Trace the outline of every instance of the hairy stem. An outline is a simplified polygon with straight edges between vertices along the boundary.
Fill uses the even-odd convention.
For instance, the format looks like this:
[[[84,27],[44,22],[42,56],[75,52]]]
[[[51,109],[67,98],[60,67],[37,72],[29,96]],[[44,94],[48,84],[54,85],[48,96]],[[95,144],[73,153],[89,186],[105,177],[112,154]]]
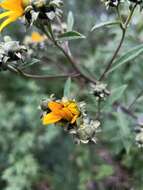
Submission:
[[[67,59],[71,64],[77,73],[79,73],[81,77],[85,79],[87,81],[95,84],[97,83],[96,79],[94,79],[89,76],[88,76],[82,72],[78,66],[78,64],[73,58],[70,51],[68,44],[65,45],[67,45],[67,49],[66,49],[59,44],[55,38],[52,30],[51,26],[50,24],[49,28],[48,28],[52,38],[52,40],[56,47],[62,52],[63,52],[63,53]]]
[[[126,31],[124,30],[122,30],[122,34],[121,39],[117,48],[114,54],[113,55],[113,56],[107,65],[107,66],[104,71],[100,78],[99,77],[99,81],[101,81],[106,77],[107,73],[110,69],[113,63],[113,62],[115,59],[123,43],[125,36]]]
[[[21,70],[17,68],[12,67],[11,65],[7,65],[7,69],[12,72],[16,74],[18,74],[23,77],[27,78],[38,79],[47,79],[51,80],[49,79],[64,78],[70,77],[75,78],[80,76],[80,74],[78,73],[71,73],[60,75],[34,75],[27,73],[26,73]]]
[[[131,109],[135,104],[142,95],[143,97],[143,88],[139,93],[134,99],[128,107],[128,109]]]
[[[125,35],[129,24],[133,15],[135,9],[137,5],[138,4],[135,4],[130,12],[130,13],[127,18],[125,23],[123,24],[124,23],[120,24],[122,25],[120,26],[122,30],[122,34],[121,39],[118,46],[117,47],[117,48],[114,53],[111,59],[108,63],[103,73],[99,79],[99,81],[101,81],[105,78],[108,73],[108,72],[112,66],[112,65],[118,54],[121,48],[124,41]],[[117,8],[117,11],[120,18],[120,16],[119,11]],[[122,22],[122,19],[121,21]]]

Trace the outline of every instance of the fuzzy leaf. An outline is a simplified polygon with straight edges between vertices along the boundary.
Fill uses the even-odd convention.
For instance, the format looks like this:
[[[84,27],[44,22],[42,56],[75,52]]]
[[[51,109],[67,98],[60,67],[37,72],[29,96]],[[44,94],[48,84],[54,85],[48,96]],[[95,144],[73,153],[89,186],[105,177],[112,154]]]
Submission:
[[[91,32],[92,32],[97,29],[108,26],[115,25],[119,25],[121,23],[119,21],[115,21],[113,22],[107,22],[99,24],[96,24],[92,27]]]
[[[62,41],[67,41],[71,40],[82,39],[87,38],[85,36],[76,31],[69,31],[64,33],[60,35],[59,35],[57,40]]]
[[[74,23],[74,17],[72,12],[70,11],[68,15],[67,22],[67,31],[72,31]]]
[[[141,45],[143,44],[139,45],[132,49],[128,51],[123,55],[117,59],[114,63],[115,66],[111,69],[109,70],[108,74],[114,71],[120,67],[124,64],[134,59],[142,53],[143,53],[143,45]]]
[[[66,97],[70,98],[71,84],[71,78],[68,78],[65,84],[64,89],[64,97]]]
[[[20,68],[23,69],[27,68],[34,65],[35,64],[39,63],[41,61],[37,59],[33,59],[31,62],[27,63],[27,62],[21,65]]]
[[[111,93],[111,102],[113,103],[119,99],[120,99],[127,87],[126,83],[125,85],[123,85],[112,90]]]
[[[101,165],[98,169],[98,173],[95,178],[97,179],[95,180],[100,180],[112,175],[113,175],[114,171],[112,166],[110,165],[105,164]]]
[[[118,127],[119,125],[120,133],[120,138],[122,141],[124,147],[127,153],[129,153],[131,146],[130,138],[131,136],[131,132],[129,128],[129,123],[127,119],[120,108],[117,110],[117,111]]]

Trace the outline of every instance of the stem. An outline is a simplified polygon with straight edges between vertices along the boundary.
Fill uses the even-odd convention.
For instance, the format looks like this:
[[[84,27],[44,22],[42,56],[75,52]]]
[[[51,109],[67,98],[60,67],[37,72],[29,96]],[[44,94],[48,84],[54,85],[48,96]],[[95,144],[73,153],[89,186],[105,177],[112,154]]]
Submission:
[[[65,78],[70,77],[75,78],[81,76],[77,73],[72,73],[61,75],[52,75],[54,76],[50,75],[35,75],[29,74],[24,72],[19,69],[15,68],[10,65],[7,65],[7,69],[12,72],[16,74],[18,74],[22,76],[22,77],[36,79],[50,79],[48,80],[52,79],[61,78]]]
[[[100,119],[99,116],[100,118],[101,107],[101,103],[100,98],[97,102],[97,111],[96,118],[99,119]]]
[[[117,15],[118,13],[118,18],[119,18],[121,23],[123,23],[122,17],[120,12],[119,5],[116,7]]]
[[[113,62],[115,59],[123,43],[125,36],[126,31],[124,30],[122,30],[122,34],[121,39],[117,48],[114,54],[113,55],[113,56],[109,62],[108,62],[107,66],[104,71],[100,78],[99,77],[99,81],[102,81],[105,77],[107,74],[107,73],[110,69],[113,63]]]
[[[86,81],[96,84],[97,82],[96,80],[88,76],[82,72],[78,66],[77,62],[74,60],[71,54],[69,47],[67,46],[68,51],[60,45],[59,44],[56,40],[53,33],[51,26],[50,24],[49,28],[48,28],[52,38],[52,40],[56,47],[62,52],[63,52],[63,53],[67,59],[71,64],[77,73],[79,73],[81,77],[85,79]]]
[[[130,105],[129,105],[128,109],[131,109],[137,101],[143,94],[143,88],[139,93],[134,99]]]
[[[126,114],[130,116],[134,119],[137,119],[137,116],[129,109],[131,108],[126,108],[125,106],[120,104],[119,102],[115,102],[114,105],[115,108],[118,109],[118,107]]]
[[[112,66],[112,65],[120,50],[124,40],[127,29],[130,22],[135,9],[137,5],[136,3],[130,12],[129,16],[128,16],[126,21],[124,25],[123,22],[120,27],[121,27],[122,31],[122,34],[121,39],[118,46],[117,47],[117,48],[114,53],[111,59],[108,63],[103,73],[99,79],[99,81],[101,81],[105,78],[108,73],[108,72]],[[120,19],[120,14],[118,9],[117,7],[117,12],[119,16]]]
[[[130,12],[130,13],[125,23],[125,28],[127,29],[128,26],[130,22],[133,15],[135,9],[137,5],[138,4],[135,4]]]
[[[56,44],[56,45],[63,53],[69,62],[71,63],[73,67],[76,71],[78,73],[82,76],[85,80],[95,84],[98,82],[94,79],[93,79],[90,77],[86,75],[79,69],[78,65],[75,61],[74,59],[73,61],[73,57],[62,47],[57,43]]]

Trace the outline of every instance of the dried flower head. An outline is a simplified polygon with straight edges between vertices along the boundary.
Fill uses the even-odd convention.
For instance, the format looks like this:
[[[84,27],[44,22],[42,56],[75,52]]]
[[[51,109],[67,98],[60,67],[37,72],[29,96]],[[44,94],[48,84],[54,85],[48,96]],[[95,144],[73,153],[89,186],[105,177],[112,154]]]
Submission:
[[[101,0],[101,2],[103,2],[107,8],[112,7],[116,7],[121,3],[125,2],[125,0]]]
[[[136,135],[135,140],[137,144],[139,147],[143,147],[143,115],[142,114],[138,116],[137,121],[137,127],[135,129]]]
[[[143,147],[143,127],[142,130],[141,128],[139,132],[138,130],[138,133],[136,135],[135,140],[138,146],[139,147]]]
[[[81,122],[78,128],[79,129],[76,129],[70,130],[70,132],[73,136],[76,143],[78,144],[82,143],[86,144],[90,142],[90,141],[96,143],[97,140],[96,135],[96,134],[99,130],[98,129],[100,125],[100,122],[97,120],[93,121],[95,120],[91,120],[87,117],[84,117]]]
[[[100,1],[104,2],[106,7],[113,6],[111,7],[116,6],[120,3],[120,0],[102,0]]]
[[[23,60],[23,54],[26,50],[25,46],[21,45],[20,45],[18,41],[12,41],[10,37],[6,36],[4,39],[4,42],[1,42],[0,45],[0,58],[1,68],[4,68],[5,69],[7,63],[20,60]]]
[[[110,95],[110,92],[107,88],[107,84],[99,83],[95,84],[97,85],[93,84],[90,85],[91,88],[90,92],[91,90],[91,94],[93,94],[96,98],[98,100],[105,100],[106,97]]]
[[[56,17],[61,17],[62,13],[61,9],[61,5],[63,4],[61,0],[53,0],[49,1],[45,0],[33,0],[30,5],[25,9],[25,17],[28,25],[32,25],[33,23],[37,23],[37,24],[41,22],[42,20],[42,23],[46,22],[46,23],[51,21]]]

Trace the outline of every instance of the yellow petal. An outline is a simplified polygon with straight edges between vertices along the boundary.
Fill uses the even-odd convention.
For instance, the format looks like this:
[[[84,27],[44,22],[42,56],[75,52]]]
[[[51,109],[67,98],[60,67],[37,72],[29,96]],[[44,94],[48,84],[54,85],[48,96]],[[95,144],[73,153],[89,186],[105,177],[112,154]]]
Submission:
[[[73,116],[73,115],[68,108],[63,108],[62,113],[63,119],[65,119],[69,121],[72,120]]]
[[[4,21],[0,26],[0,33],[3,29],[4,28],[8,25],[16,20],[18,18],[12,17],[10,17]]]
[[[74,104],[70,104],[68,107],[69,110],[75,115],[79,115],[80,113],[80,112],[76,104],[72,103]]]
[[[56,123],[62,119],[61,116],[57,115],[53,114],[55,113],[50,113],[45,115],[44,115],[42,119],[42,121],[43,125],[47,125],[51,124]]]
[[[7,10],[18,11],[22,11],[23,10],[24,12],[22,5],[23,4],[22,0],[4,0],[4,1],[0,3],[0,7]]]
[[[7,11],[0,14],[0,19],[2,19],[2,18],[10,16],[12,13],[11,11]]]
[[[48,107],[51,111],[55,112],[53,111],[58,110],[62,109],[62,107],[63,107],[61,103],[52,101],[48,103]]]
[[[76,123],[75,122],[78,117],[78,115],[75,115],[72,119],[70,123],[72,124]]]

